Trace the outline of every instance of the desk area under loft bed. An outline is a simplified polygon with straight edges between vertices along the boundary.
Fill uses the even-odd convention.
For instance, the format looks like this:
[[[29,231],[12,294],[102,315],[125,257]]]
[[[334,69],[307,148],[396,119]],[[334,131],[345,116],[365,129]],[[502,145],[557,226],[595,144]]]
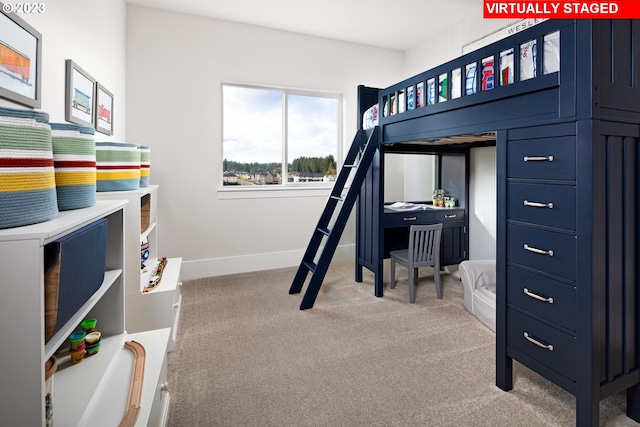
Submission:
[[[377,103],[379,147],[359,195],[356,219],[356,280],[362,280],[362,268],[369,268],[375,275],[375,296],[383,296],[382,262],[388,242],[389,214],[384,205],[385,154],[396,152],[431,153],[442,157],[462,153],[479,144],[491,144],[486,134],[495,134],[497,181],[497,234],[496,385],[506,391],[513,389],[513,359],[576,396],[576,425],[581,426],[599,424],[599,401],[618,392],[627,391],[627,415],[640,422],[640,341],[638,337],[640,318],[640,230],[635,222],[640,212],[640,26],[640,20],[549,20],[384,89],[359,87],[359,124],[367,123],[369,109]],[[468,220],[467,195],[461,208]]]
[[[410,226],[443,223],[440,256],[442,266],[456,265],[468,257],[468,209],[469,149],[465,147],[445,149],[416,144],[396,144],[392,146],[380,146],[373,160],[372,167],[366,178],[356,206],[357,227],[356,232],[356,281],[362,281],[362,268],[365,267],[375,273],[375,294],[382,297],[384,277],[383,263],[391,251],[407,247]],[[455,207],[434,206],[431,200],[418,200],[402,201],[415,204],[418,209],[404,210],[393,209],[393,202],[384,200],[385,159],[394,154],[400,154],[404,156],[434,156],[434,189],[444,189],[449,196],[455,198]],[[373,214],[378,211],[378,216]]]

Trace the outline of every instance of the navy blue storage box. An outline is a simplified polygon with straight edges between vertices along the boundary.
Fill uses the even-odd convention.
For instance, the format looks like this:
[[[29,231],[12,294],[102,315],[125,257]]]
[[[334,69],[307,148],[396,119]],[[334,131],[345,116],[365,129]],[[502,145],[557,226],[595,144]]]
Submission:
[[[44,249],[45,284],[45,343],[49,340],[100,287],[104,279],[106,252],[107,219],[100,219],[57,240],[46,245]]]

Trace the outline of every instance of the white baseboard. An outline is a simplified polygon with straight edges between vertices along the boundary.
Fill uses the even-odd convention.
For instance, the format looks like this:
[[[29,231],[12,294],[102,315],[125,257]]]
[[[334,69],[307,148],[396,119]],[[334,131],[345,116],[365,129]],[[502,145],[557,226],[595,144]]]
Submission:
[[[304,250],[275,252],[228,257],[216,258],[197,260],[183,260],[181,271],[181,277],[183,281],[193,280],[199,278],[258,271],[280,268],[291,267],[297,267],[300,263],[304,254]],[[338,246],[334,255],[332,261],[343,261],[354,260],[355,252],[355,244]]]

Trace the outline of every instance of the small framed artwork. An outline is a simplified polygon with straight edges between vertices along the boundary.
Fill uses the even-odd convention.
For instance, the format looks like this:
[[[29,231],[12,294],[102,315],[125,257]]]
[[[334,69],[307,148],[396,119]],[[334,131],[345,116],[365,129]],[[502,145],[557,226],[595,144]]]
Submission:
[[[65,107],[65,120],[69,122],[90,127],[94,127],[94,113],[95,85],[96,81],[84,70],[71,60],[66,59],[66,84]]]
[[[95,128],[97,131],[107,135],[113,135],[113,94],[105,88],[98,82],[96,85],[96,94],[94,112],[95,110]]]
[[[0,2],[1,9],[0,14],[0,97],[33,108],[41,108],[41,71],[42,35],[14,13],[6,13],[5,10],[12,10]]]

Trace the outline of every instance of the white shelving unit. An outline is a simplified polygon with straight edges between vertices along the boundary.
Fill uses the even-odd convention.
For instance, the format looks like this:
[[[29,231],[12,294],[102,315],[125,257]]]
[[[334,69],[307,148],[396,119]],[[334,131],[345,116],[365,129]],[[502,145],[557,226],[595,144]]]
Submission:
[[[162,328],[171,328],[171,334],[167,351],[172,351],[175,347],[177,330],[180,314],[181,297],[180,288],[182,284],[180,276],[182,257],[169,258],[162,275],[161,284],[149,292],[142,292],[155,272],[158,262],[162,255],[158,253],[158,217],[157,213],[159,185],[151,185],[137,190],[108,192],[97,192],[98,200],[112,200],[123,199],[129,202],[125,210],[125,266],[124,270],[126,303],[126,329],[130,332],[139,332]],[[147,270],[142,272],[140,262],[140,243],[146,238],[149,244],[149,257],[146,263]]]
[[[90,208],[60,212],[54,220],[28,226],[0,230],[0,254],[3,264],[0,274],[0,287],[4,293],[0,305],[0,334],[4,340],[0,352],[4,366],[0,373],[0,387],[2,394],[0,401],[0,419],[3,425],[44,425],[45,363],[54,353],[58,360],[58,369],[53,377],[53,418],[55,426],[80,426],[87,419],[94,425],[117,425],[124,414],[133,364],[133,358],[124,346],[125,341],[133,339],[141,343],[146,350],[142,405],[136,426],[165,425],[169,402],[169,396],[166,385],[166,350],[171,330],[167,329],[131,335],[126,332],[125,324],[124,259],[124,210],[127,200],[98,201]],[[106,218],[108,222],[105,274],[102,285],[59,330],[45,345],[44,338],[44,247],[49,243],[101,218]],[[102,336],[100,352],[77,365],[70,365],[67,336],[79,329],[79,323],[87,317],[96,317]]]

